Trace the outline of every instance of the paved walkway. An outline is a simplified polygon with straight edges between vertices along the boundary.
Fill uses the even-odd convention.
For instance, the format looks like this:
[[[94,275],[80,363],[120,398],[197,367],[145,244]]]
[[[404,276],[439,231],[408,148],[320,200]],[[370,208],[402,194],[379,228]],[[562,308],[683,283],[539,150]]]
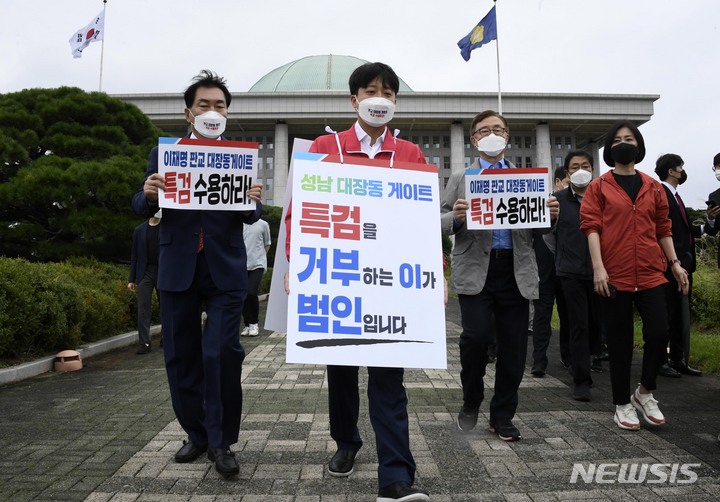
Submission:
[[[175,464],[171,459],[185,435],[174,420],[160,351],[137,357],[132,346],[88,359],[80,372],[60,374],[50,373],[0,387],[0,500],[41,500],[134,501],[351,502],[374,501],[377,489],[374,438],[363,402],[360,425],[365,444],[357,460],[355,473],[347,479],[329,477],[325,464],[336,448],[329,436],[325,367],[284,364],[284,334],[265,331],[255,339],[243,339],[247,353],[243,375],[245,411],[239,443],[234,445],[240,464],[240,476],[230,481],[222,479],[204,457],[191,464]],[[417,481],[437,502],[594,500],[720,500],[720,379],[713,377],[660,379],[658,397],[669,422],[665,427],[634,432],[622,431],[613,424],[608,371],[594,376],[593,402],[583,404],[570,399],[569,376],[558,362],[556,338],[552,342],[548,377],[535,379],[527,371],[520,392],[520,406],[515,421],[525,438],[521,442],[506,444],[480,426],[467,435],[458,430],[454,419],[461,403],[458,347],[460,330],[458,302],[451,300],[447,310],[448,370],[406,370],[412,450],[418,465]],[[573,465],[578,463],[584,472],[601,464],[670,464],[666,467],[655,466],[640,483],[617,483],[619,465],[606,465],[596,478],[607,483],[585,482],[581,475],[571,484]],[[487,403],[482,406],[481,422],[487,420]],[[490,370],[486,384],[492,388],[494,373]],[[681,483],[696,473],[695,483]],[[637,355],[633,374],[640,374]]]

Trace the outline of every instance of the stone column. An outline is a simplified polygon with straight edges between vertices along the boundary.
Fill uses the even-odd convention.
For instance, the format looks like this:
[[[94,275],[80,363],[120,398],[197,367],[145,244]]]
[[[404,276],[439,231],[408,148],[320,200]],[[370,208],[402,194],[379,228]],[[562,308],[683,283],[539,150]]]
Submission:
[[[464,165],[464,132],[462,124],[459,120],[451,124],[450,129],[450,158],[451,172],[454,172],[465,169],[467,166]]]
[[[545,122],[541,122],[536,127],[536,138],[535,165],[538,167],[549,167],[551,174],[554,169],[554,165],[552,161],[549,125]]]
[[[275,127],[275,137],[274,144],[275,148],[274,155],[274,170],[273,205],[281,208],[284,204],[288,178],[289,162],[288,125],[283,122],[278,122]]]

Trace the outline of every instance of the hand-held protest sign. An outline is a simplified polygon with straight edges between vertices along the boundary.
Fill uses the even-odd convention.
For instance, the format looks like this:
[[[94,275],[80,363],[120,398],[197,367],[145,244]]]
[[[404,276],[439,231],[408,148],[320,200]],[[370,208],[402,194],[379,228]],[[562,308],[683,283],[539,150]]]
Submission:
[[[551,226],[550,212],[546,202],[550,194],[549,185],[548,168],[489,168],[484,170],[476,169],[467,169],[465,174],[466,190],[466,197],[469,207],[466,218],[467,230],[473,230],[536,228],[546,228]]]
[[[255,208],[255,202],[246,196],[246,192],[257,178],[258,143],[181,138],[170,138],[160,137],[158,148],[158,172],[165,177],[165,189],[159,192],[159,204],[160,208],[218,210],[250,210]]]
[[[437,167],[428,165],[395,163],[392,169],[378,166],[388,162],[362,161],[366,165],[341,163],[326,155],[306,153],[295,155],[292,197],[293,213],[291,224],[290,294],[288,304],[287,361],[291,363],[421,368],[446,368],[445,321],[443,295],[443,276]]]

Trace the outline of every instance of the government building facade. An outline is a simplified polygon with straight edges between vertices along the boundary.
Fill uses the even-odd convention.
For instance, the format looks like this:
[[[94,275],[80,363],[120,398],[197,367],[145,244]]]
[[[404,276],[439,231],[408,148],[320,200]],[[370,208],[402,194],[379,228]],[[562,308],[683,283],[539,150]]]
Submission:
[[[286,64],[263,76],[246,92],[233,92],[225,136],[232,140],[257,142],[259,146],[258,178],[265,186],[263,204],[283,206],[291,152],[294,138],[312,139],[325,133],[326,125],[339,132],[351,126],[356,116],[350,102],[348,79],[353,70],[367,61],[352,56],[320,55],[306,57]],[[619,119],[629,119],[638,126],[650,120],[658,95],[503,93],[502,98],[502,113],[509,122],[510,136],[505,157],[519,167],[559,167],[570,149],[585,149],[594,156],[596,172],[600,167],[599,149],[604,142],[604,134],[612,123]],[[485,109],[498,109],[497,94],[473,92],[414,92],[402,79],[396,111],[390,127],[400,130],[399,137],[418,144],[431,164],[437,165],[441,194],[451,172],[466,168],[478,155],[469,140],[469,127],[474,116]],[[185,106],[181,93],[173,94],[148,94],[114,95],[119,99],[137,106],[162,130],[178,138],[188,133],[188,125],[182,113]]]

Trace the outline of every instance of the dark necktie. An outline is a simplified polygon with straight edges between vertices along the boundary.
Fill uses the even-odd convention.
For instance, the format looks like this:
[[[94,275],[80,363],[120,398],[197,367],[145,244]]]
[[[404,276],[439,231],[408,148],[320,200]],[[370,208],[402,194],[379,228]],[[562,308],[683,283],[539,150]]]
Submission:
[[[685,207],[683,202],[678,192],[676,190],[675,195],[676,199],[679,206],[682,218],[685,224],[688,229],[688,234],[691,245],[694,245],[694,240],[690,232],[691,229],[688,220]]]

